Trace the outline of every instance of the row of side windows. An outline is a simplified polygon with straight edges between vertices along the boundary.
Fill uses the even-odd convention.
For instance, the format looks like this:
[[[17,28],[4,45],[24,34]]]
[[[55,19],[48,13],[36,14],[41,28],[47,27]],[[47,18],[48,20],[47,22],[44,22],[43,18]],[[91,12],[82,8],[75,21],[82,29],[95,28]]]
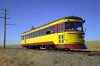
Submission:
[[[21,35],[21,40],[22,40],[35,37],[42,36],[48,34],[54,33],[55,32],[54,27],[55,26],[51,26],[51,27],[41,30],[35,32],[22,36]]]

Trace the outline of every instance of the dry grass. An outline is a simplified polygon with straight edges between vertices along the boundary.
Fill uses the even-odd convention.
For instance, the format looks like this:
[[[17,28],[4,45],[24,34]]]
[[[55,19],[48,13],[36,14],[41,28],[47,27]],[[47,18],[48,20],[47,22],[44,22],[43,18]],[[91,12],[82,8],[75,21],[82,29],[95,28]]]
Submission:
[[[100,66],[100,57],[96,56],[90,56],[78,54],[71,54],[60,52],[56,52],[40,51],[33,50],[21,49],[7,49],[3,50],[5,49],[0,49],[0,66]]]
[[[87,41],[86,44],[87,48],[93,51],[100,51],[100,40],[95,40],[97,41]]]
[[[20,45],[8,45],[6,48],[8,49],[3,49],[1,45],[0,52],[0,66],[100,66],[100,57],[98,56],[90,56],[78,54],[72,54],[64,53],[56,52],[40,51],[32,50],[22,49],[21,50]],[[90,42],[86,42],[87,47],[91,50],[95,51],[100,50],[100,41],[90,41],[92,42],[88,41]],[[18,48],[20,49],[17,49]]]

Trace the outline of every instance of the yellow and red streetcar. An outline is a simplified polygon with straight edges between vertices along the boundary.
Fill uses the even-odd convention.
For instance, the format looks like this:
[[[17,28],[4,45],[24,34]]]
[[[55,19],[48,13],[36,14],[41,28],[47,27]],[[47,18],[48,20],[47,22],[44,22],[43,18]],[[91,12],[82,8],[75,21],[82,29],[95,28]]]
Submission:
[[[39,48],[54,49],[70,49],[68,50],[77,49],[86,49],[84,37],[85,34],[83,30],[83,25],[85,21],[85,19],[84,21],[81,17],[73,16],[67,16],[69,17],[65,17],[54,21],[44,25],[28,31],[22,33],[21,36],[21,46],[27,48]]]

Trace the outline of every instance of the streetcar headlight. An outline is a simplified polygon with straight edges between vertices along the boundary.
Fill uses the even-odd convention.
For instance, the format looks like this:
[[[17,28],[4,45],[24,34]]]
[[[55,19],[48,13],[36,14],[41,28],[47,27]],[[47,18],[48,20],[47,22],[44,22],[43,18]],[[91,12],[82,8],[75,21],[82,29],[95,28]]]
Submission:
[[[84,34],[80,34],[79,38],[80,36],[80,38],[84,38]]]

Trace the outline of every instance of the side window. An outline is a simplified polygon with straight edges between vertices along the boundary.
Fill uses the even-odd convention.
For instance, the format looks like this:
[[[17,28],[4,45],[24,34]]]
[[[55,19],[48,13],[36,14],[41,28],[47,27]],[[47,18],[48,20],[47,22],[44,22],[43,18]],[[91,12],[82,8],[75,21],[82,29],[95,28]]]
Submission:
[[[39,31],[36,32],[36,37],[40,36],[39,35]]]
[[[34,33],[32,33],[32,37],[34,37]]]
[[[46,30],[46,34],[50,34],[50,29],[48,27]]]
[[[58,24],[58,32],[63,32],[64,30],[64,24],[62,23],[60,24]]]
[[[32,38],[32,34],[33,33],[30,34],[31,36],[30,38]]]
[[[60,32],[60,24],[58,24],[58,32]]]
[[[29,38],[29,34],[27,34],[27,38]]]
[[[40,36],[42,36],[42,30],[40,30]]]
[[[40,31],[38,31],[38,36],[40,36]]]
[[[31,39],[31,32],[29,35]]]
[[[23,36],[21,36],[21,40],[23,40]]]
[[[51,33],[54,33],[54,26],[51,26],[50,29]]]
[[[35,38],[36,36],[36,31],[35,33]]]
[[[44,30],[46,30],[46,34],[49,34],[54,33],[54,26],[52,26],[46,29]]]
[[[39,36],[41,36],[41,29],[39,32]]]
[[[40,36],[40,31],[38,31],[38,36]]]
[[[36,38],[37,36],[37,31],[36,33]]]
[[[43,31],[43,35],[47,34],[46,33],[45,28]]]
[[[23,39],[25,39],[25,36],[23,36]]]
[[[41,37],[43,34],[43,30],[41,30]]]
[[[36,32],[38,33],[37,36],[40,36],[40,31]]]
[[[29,33],[29,37],[30,39],[30,35]]]
[[[65,31],[64,30],[64,23],[62,23],[61,26],[61,32]]]
[[[34,32],[34,37],[36,37],[36,32]]]
[[[29,34],[29,38],[31,38],[31,34]]]
[[[37,32],[37,38],[39,36],[39,32],[37,30],[36,34]]]
[[[25,39],[27,39],[27,35],[25,35]]]
[[[58,32],[61,32],[61,24],[58,24]]]

